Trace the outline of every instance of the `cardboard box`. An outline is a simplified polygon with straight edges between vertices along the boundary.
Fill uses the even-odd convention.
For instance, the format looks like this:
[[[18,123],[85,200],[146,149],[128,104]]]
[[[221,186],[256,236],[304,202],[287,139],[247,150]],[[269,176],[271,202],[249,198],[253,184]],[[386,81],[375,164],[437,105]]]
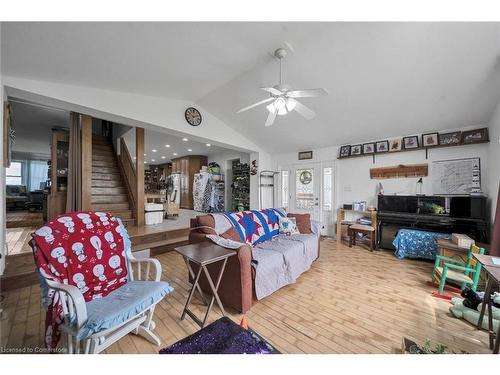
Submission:
[[[456,244],[457,246],[468,249],[473,245],[475,244],[475,241],[468,236],[463,234],[453,233],[452,236],[452,242]]]

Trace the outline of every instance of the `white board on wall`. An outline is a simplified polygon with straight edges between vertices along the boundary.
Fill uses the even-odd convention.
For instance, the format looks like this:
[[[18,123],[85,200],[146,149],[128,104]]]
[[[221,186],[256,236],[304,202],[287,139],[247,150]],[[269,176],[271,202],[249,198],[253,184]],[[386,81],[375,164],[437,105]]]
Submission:
[[[432,162],[432,182],[433,194],[438,195],[462,195],[480,191],[480,158],[469,158],[463,159],[436,161]]]

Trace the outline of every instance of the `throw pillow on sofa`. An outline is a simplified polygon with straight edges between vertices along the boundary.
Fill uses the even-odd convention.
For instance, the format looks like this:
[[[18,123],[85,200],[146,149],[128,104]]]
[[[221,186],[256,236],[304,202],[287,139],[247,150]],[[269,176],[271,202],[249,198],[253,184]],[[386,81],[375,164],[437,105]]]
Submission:
[[[298,230],[301,234],[308,234],[312,233],[311,229],[311,225],[310,214],[296,214],[290,213],[286,215],[289,218],[294,218],[296,219],[296,223]]]
[[[279,222],[279,233],[282,234],[290,235],[295,234],[299,234],[299,231],[296,224],[296,219],[292,217],[280,217]]]

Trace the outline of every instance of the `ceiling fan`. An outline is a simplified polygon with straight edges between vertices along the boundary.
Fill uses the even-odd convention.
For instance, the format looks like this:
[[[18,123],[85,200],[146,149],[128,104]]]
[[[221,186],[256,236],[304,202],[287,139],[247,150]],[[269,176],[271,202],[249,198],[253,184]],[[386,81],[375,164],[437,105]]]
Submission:
[[[270,112],[265,123],[265,126],[271,126],[274,122],[276,115],[284,115],[294,110],[307,119],[312,119],[316,115],[313,111],[295,99],[298,98],[326,96],[329,93],[323,88],[319,88],[295,90],[291,90],[291,86],[283,83],[283,61],[287,54],[287,50],[280,48],[274,52],[274,56],[279,59],[280,65],[280,83],[272,87],[261,87],[261,89],[269,93],[270,97],[239,110],[237,113],[240,113],[266,103],[269,103],[266,108]]]

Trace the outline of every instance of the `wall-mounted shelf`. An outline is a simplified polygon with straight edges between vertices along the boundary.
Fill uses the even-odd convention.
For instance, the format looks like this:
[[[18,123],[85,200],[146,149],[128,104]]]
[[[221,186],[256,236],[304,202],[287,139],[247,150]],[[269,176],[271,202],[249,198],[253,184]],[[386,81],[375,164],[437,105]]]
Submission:
[[[401,165],[385,167],[375,168],[370,168],[370,178],[373,179],[404,178],[423,177],[428,176],[428,164],[413,164],[411,165]]]

